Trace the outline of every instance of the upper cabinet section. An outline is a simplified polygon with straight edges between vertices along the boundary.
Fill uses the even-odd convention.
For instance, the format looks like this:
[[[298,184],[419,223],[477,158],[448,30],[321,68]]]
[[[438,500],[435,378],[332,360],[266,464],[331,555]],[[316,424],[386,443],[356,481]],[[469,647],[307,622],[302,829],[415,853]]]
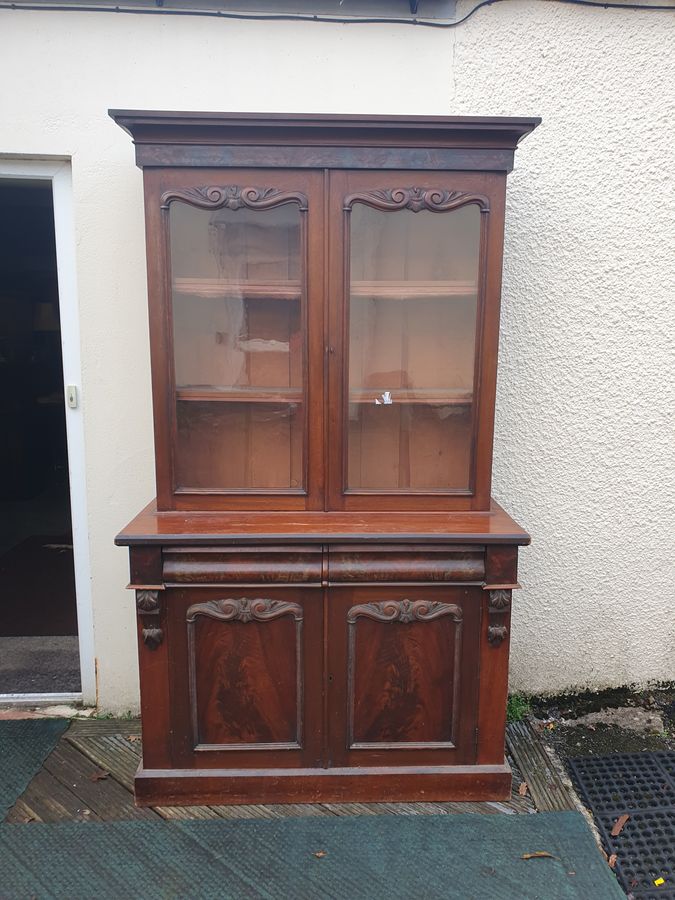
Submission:
[[[144,172],[158,503],[160,510],[489,509],[506,171],[511,169],[515,145],[539,120],[229,115],[113,112],[114,119],[133,135]]]

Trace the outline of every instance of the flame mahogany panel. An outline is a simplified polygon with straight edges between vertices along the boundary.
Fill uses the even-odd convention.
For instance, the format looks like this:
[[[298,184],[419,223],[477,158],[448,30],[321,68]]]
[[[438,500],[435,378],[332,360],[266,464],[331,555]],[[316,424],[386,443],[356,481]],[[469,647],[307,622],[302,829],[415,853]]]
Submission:
[[[475,762],[476,680],[478,665],[482,591],[480,587],[410,585],[333,587],[328,611],[329,727],[331,765],[400,765],[407,764],[447,765]]]
[[[168,611],[166,641],[171,645],[170,684],[174,764],[183,768],[230,766],[243,767],[277,765],[292,767],[315,765],[322,754],[322,596],[320,588],[227,585],[190,588],[168,588],[165,592]]]
[[[352,749],[398,745],[423,747],[430,744],[452,748],[457,707],[455,691],[459,686],[458,664],[461,657],[461,623],[447,617],[434,622],[417,621],[407,624],[401,622],[381,624],[384,620],[362,618],[349,625],[352,635],[348,665],[352,680],[348,697],[350,720],[349,744]]]
[[[193,736],[197,748],[215,749],[235,744],[239,749],[278,746],[290,749],[301,747],[303,710],[302,605],[292,602],[259,598],[240,597],[206,601],[191,605],[187,613],[190,693],[193,721]]]

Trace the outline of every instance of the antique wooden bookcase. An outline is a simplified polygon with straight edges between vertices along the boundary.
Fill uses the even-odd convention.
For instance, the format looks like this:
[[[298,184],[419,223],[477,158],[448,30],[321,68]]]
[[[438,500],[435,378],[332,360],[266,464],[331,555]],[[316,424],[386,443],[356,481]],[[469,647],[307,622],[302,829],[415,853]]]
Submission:
[[[539,119],[216,114],[111,111],[112,118],[132,136],[144,176],[157,497],[116,539],[130,548],[131,584],[137,595],[144,761],[135,779],[139,804],[224,803],[506,798],[511,784],[504,748],[511,595],[517,584],[517,551],[530,538],[490,497],[506,177],[518,142]]]

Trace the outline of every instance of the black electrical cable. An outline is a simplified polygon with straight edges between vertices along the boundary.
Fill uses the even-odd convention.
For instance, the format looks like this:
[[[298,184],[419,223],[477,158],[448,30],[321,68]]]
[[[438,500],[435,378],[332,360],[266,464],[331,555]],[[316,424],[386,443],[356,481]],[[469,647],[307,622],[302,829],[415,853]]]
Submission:
[[[303,14],[277,14],[273,13],[251,14],[210,10],[170,9],[162,6],[157,8],[145,7],[133,8],[122,6],[88,6],[84,4],[40,4],[0,2],[0,9],[35,11],[82,12],[98,12],[146,15],[192,16],[251,21],[301,21],[348,25],[355,24],[392,24],[445,29],[455,28],[467,21],[481,9],[508,0],[482,0],[460,19],[453,21],[438,21],[427,19],[411,18],[363,17],[341,18],[323,15]],[[663,5],[613,2],[602,2],[602,0],[540,0],[540,2],[565,4],[608,9],[675,12],[675,4]]]

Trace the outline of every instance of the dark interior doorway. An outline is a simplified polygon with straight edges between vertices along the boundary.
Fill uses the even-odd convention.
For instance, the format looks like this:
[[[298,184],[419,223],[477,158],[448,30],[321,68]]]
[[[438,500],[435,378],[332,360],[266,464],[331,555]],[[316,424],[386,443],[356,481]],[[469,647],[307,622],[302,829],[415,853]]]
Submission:
[[[80,691],[80,676],[70,502],[52,188],[49,180],[0,179],[0,693],[62,693]]]

